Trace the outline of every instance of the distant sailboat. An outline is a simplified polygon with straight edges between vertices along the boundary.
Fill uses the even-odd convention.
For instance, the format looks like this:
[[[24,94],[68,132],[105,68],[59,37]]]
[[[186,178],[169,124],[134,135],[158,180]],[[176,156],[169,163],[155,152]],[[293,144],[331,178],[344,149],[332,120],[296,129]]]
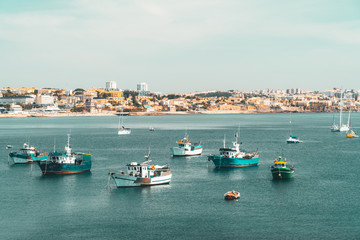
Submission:
[[[333,111],[333,122],[331,128],[331,132],[340,132],[340,130],[339,125],[335,123],[335,108]]]
[[[352,130],[350,126],[351,122],[351,117],[350,112],[351,114],[351,109],[350,107],[349,114],[349,131],[347,131],[346,137],[349,138],[358,138],[359,136]]]
[[[119,118],[118,131],[118,135],[127,135],[131,133],[131,129],[130,128],[126,128],[124,127],[123,118],[123,113],[122,111]]]
[[[349,113],[348,123],[347,124],[343,124],[342,121],[342,114],[343,100],[342,102],[343,97],[343,93],[341,93],[340,108],[340,120],[339,127],[340,127],[339,131],[341,132],[345,132],[349,131],[349,127],[350,115],[350,110]]]
[[[292,132],[292,116],[290,111],[290,137],[287,139],[287,143],[300,143],[303,141],[300,141],[298,137],[293,135]]]

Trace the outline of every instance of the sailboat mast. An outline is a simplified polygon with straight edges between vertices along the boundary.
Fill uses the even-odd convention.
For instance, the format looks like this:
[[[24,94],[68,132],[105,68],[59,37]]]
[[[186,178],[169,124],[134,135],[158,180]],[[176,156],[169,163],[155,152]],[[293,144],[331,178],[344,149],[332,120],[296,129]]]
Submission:
[[[289,133],[290,131],[290,136],[292,136],[292,115],[290,111],[290,120],[289,125],[290,123],[290,128]]]
[[[351,113],[351,105],[349,108],[348,124],[347,123],[348,127],[350,127]]]
[[[340,118],[339,122],[340,120],[339,124],[340,128],[342,125],[342,95],[343,97],[342,93],[343,94],[341,91],[340,105]]]

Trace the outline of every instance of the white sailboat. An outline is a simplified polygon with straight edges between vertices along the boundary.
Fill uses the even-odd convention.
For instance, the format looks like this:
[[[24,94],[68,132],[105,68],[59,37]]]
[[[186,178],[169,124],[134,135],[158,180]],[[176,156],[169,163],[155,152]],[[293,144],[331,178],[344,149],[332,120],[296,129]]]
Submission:
[[[299,138],[298,137],[293,135],[292,132],[292,124],[291,111],[290,114],[290,137],[287,139],[287,143],[300,143],[303,141],[299,140]]]
[[[343,93],[341,93],[340,108],[340,123],[339,121],[340,130],[339,128],[340,132],[345,132],[349,131],[349,126],[350,122],[349,124],[350,118],[350,110],[349,113],[348,123],[347,124],[343,124],[342,121],[342,112],[343,100],[342,102],[343,97]]]
[[[119,118],[118,131],[118,135],[127,135],[131,133],[131,129],[129,128],[125,128],[123,122],[123,113],[122,111]]]
[[[335,123],[335,108],[333,111],[333,123],[331,127],[331,132],[340,132],[340,130],[339,125]]]

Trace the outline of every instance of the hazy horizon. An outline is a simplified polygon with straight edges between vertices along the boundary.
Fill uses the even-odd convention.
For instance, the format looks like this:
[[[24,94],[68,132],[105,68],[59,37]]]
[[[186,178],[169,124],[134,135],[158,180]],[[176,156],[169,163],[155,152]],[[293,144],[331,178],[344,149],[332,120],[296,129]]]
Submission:
[[[106,81],[116,81],[119,89],[135,89],[137,83],[148,82],[149,90],[165,93],[170,93],[237,89],[242,90],[299,88],[305,90],[324,90],[336,87],[360,89],[358,59],[360,51],[359,1],[349,1],[321,0],[317,1],[305,0],[300,2],[255,0],[230,1],[210,0],[186,1],[106,0],[102,1],[88,0],[35,0],[31,1],[21,0],[15,1],[5,0],[0,2],[0,63],[2,67],[0,74],[0,87],[50,87],[66,89],[100,87],[105,87]]]

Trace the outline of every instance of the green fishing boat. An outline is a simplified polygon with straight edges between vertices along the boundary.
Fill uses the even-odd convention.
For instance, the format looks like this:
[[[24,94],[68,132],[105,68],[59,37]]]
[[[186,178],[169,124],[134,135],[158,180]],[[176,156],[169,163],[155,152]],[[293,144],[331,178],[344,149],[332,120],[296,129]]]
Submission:
[[[283,160],[282,156],[280,156],[274,161],[274,165],[271,166],[271,172],[274,180],[275,179],[288,179],[293,177],[294,171],[295,169],[292,167],[287,167],[287,162],[285,157]]]

